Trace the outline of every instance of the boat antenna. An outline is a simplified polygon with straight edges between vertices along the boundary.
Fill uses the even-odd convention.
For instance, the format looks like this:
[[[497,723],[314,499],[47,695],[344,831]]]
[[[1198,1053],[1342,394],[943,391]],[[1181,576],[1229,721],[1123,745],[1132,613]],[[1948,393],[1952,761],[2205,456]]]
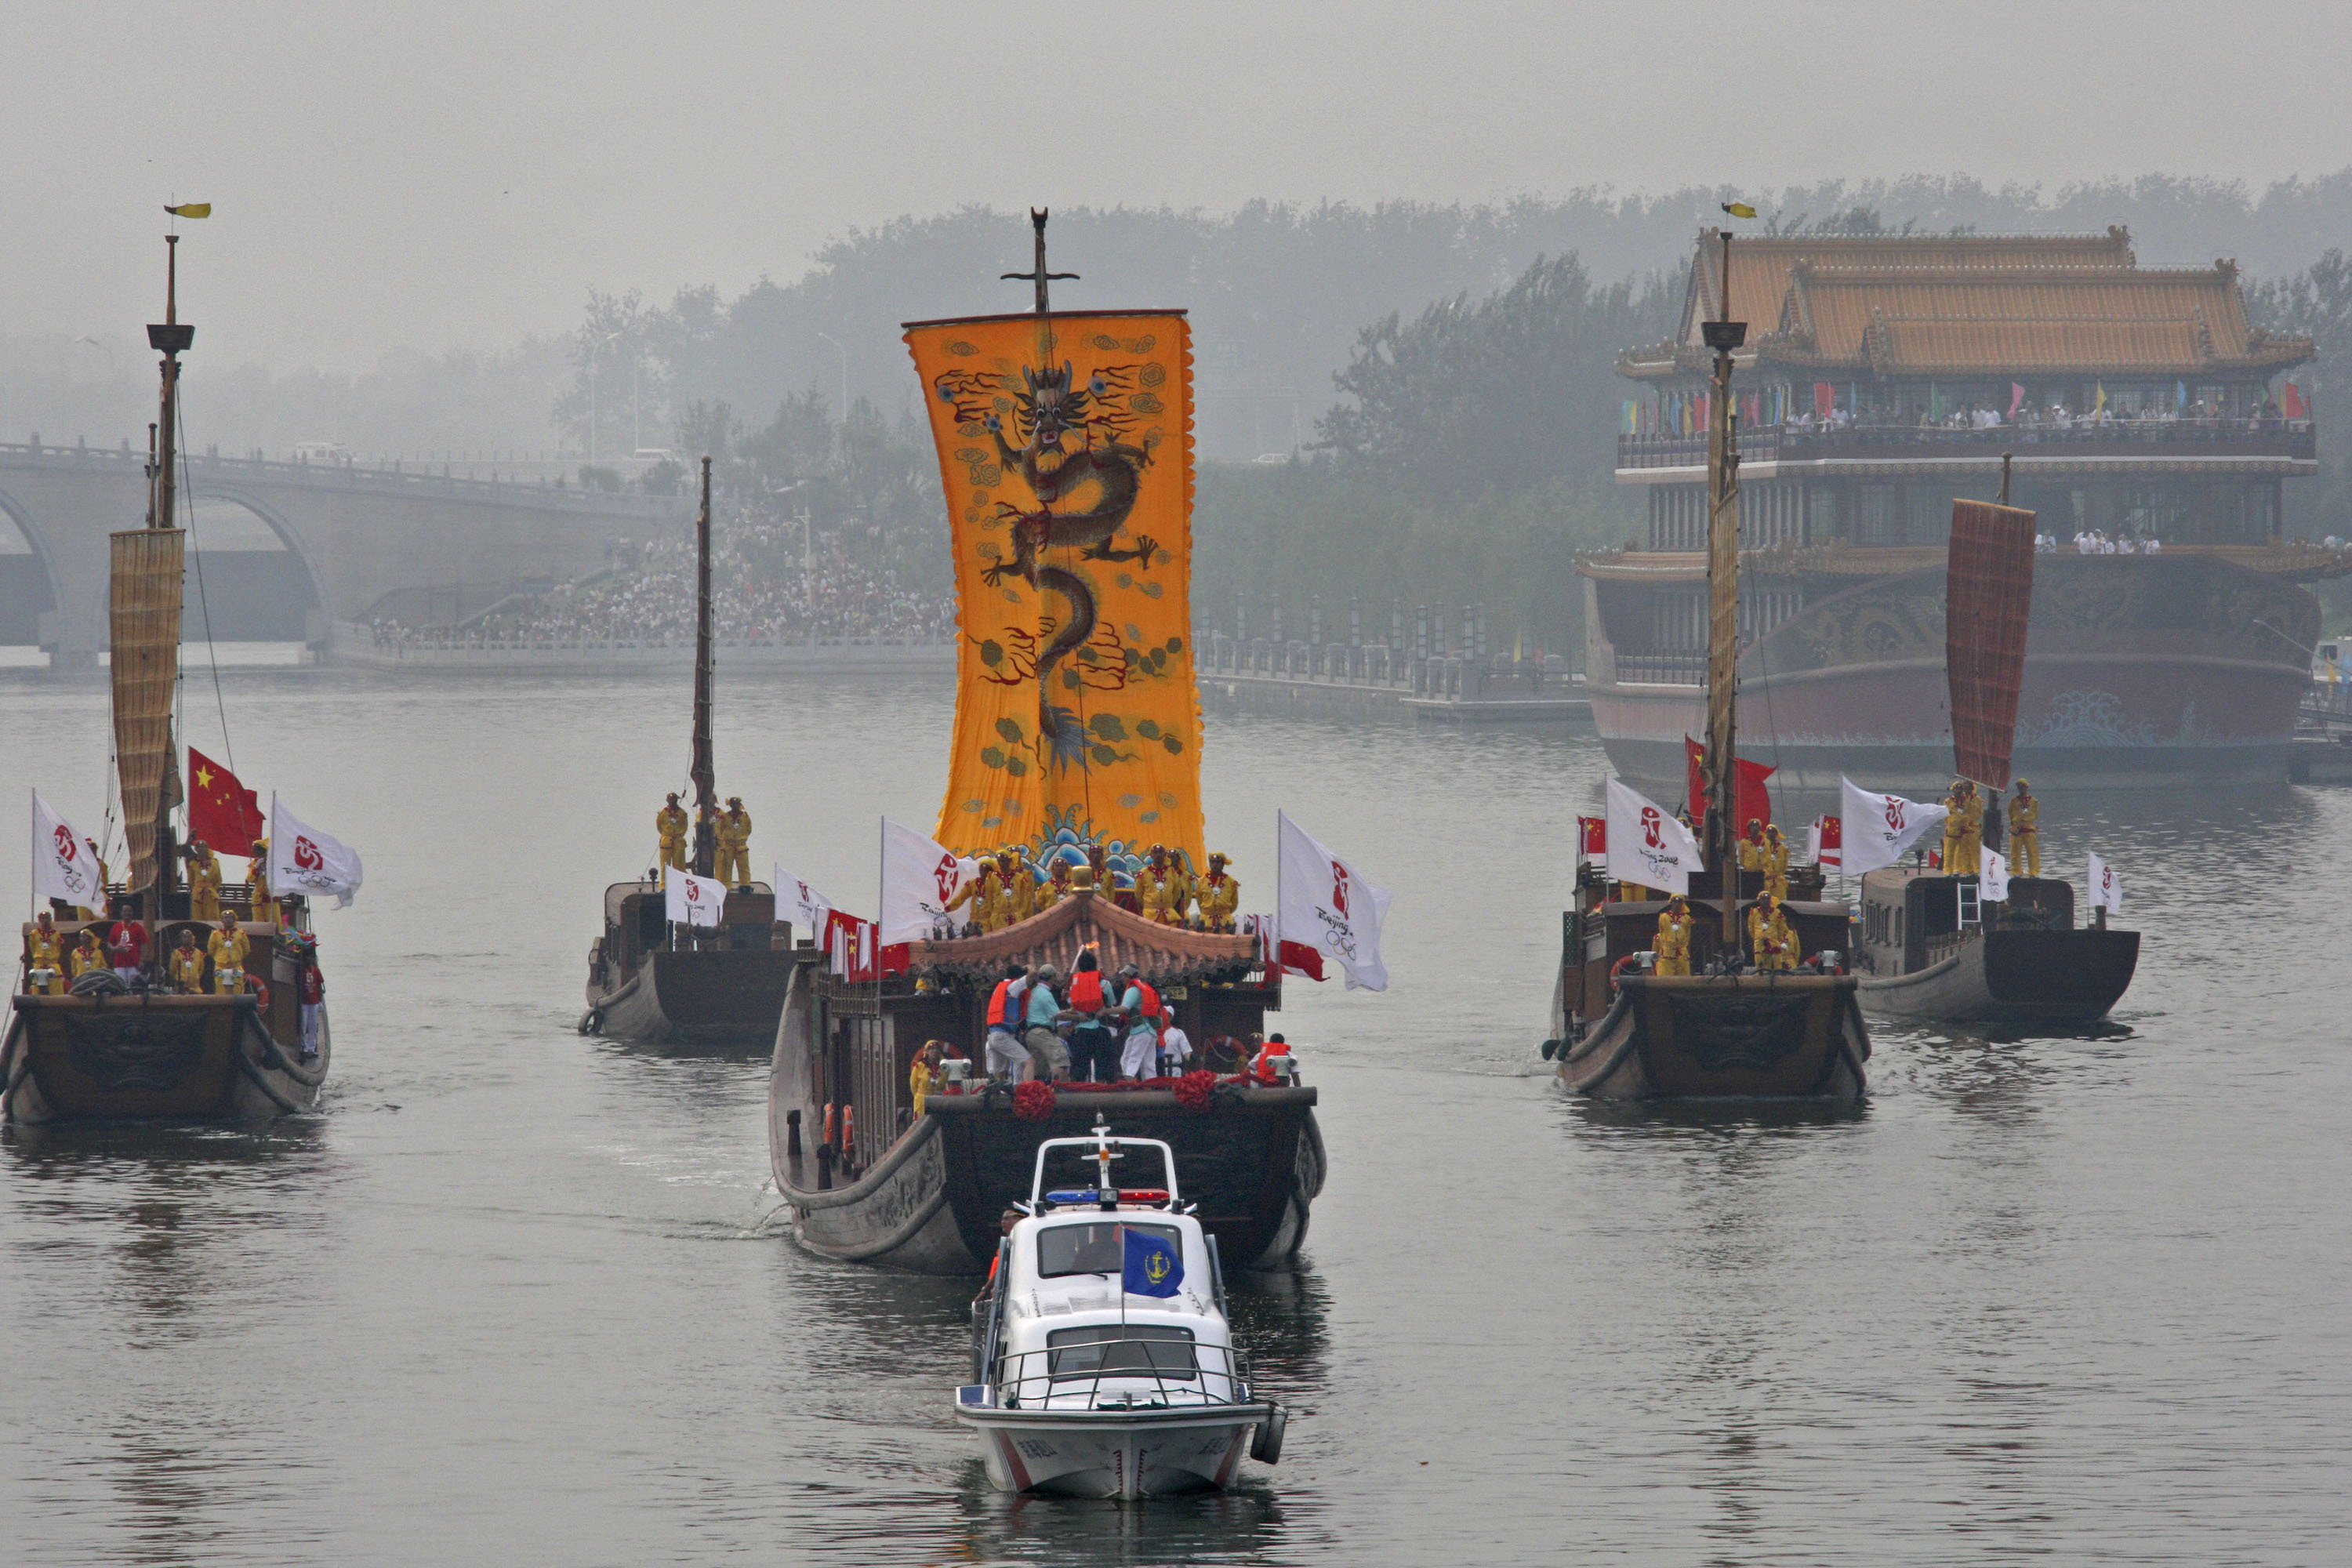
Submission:
[[[697,616],[691,780],[696,792],[697,808],[692,856],[694,875],[706,878],[713,875],[715,858],[715,784],[711,729],[712,678],[712,616],[710,554],[712,458],[705,455],[700,460],[700,502],[696,525],[697,571],[696,580]]]
[[[2000,475],[1998,501],[2000,505],[2006,507],[2011,505],[2012,453],[2003,452],[2000,462]]]
[[[152,436],[154,458],[151,479],[148,529],[159,531],[173,529],[177,518],[178,356],[193,344],[194,324],[179,323],[176,314],[176,233],[167,233],[167,293],[164,322],[147,326],[151,347],[162,354],[159,420]],[[158,790],[152,842],[152,871],[142,897],[142,913],[160,963],[164,896],[175,884],[176,844],[171,816],[178,773],[177,752],[167,711],[164,717],[163,782]]]
[[[1030,209],[1034,245],[1034,265],[1030,272],[1010,272],[1001,275],[1002,279],[1032,281],[1034,286],[1034,313],[1039,331],[1039,352],[1042,359],[1052,353],[1049,284],[1052,280],[1078,280],[1079,274],[1050,272],[1047,267],[1045,236],[1050,209]]]
[[[1715,353],[1708,445],[1709,531],[1708,536],[1709,634],[1707,672],[1707,731],[1703,767],[1710,795],[1705,825],[1706,860],[1717,868],[1722,900],[1719,952],[1728,959],[1739,949],[1736,752],[1739,525],[1736,424],[1731,395],[1732,354],[1745,341],[1746,322],[1730,319],[1731,233],[1727,221],[1722,228],[1717,319],[1702,323],[1703,342]]]

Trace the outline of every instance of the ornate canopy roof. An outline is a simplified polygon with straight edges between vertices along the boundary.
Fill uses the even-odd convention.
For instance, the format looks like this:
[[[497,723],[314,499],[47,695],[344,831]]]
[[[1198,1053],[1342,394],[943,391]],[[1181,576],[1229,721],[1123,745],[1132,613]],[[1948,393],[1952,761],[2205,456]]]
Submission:
[[[974,937],[910,942],[908,963],[917,972],[928,968],[974,980],[994,980],[1007,964],[1051,965],[1068,975],[1079,952],[1092,943],[1103,972],[1113,974],[1130,962],[1154,984],[1235,977],[1257,966],[1260,944],[1256,936],[1214,934],[1160,925],[1119,908],[1090,890],[1081,890],[1037,915],[995,932]]]
[[[2315,354],[2311,340],[2271,335],[2248,324],[2234,262],[2216,261],[2210,268],[2139,268],[2123,228],[2100,237],[1801,237],[1734,239],[1730,299],[1736,317],[1750,323],[1741,362],[1840,375],[1988,377],[2063,374],[2126,378],[2264,374],[2305,363]],[[1701,235],[1681,325],[1674,340],[1621,355],[1621,373],[1646,381],[1701,374],[1709,367],[1699,324],[1718,312],[1722,256],[1717,230]]]

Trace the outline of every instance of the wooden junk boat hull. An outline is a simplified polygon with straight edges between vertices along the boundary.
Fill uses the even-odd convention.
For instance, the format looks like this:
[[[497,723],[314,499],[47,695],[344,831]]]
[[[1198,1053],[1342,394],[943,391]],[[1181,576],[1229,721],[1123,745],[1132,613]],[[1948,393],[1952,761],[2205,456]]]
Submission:
[[[92,1120],[158,1119],[190,1121],[260,1121],[313,1107],[330,1066],[332,1047],[322,1026],[319,1057],[308,1063],[273,1037],[253,995],[19,995],[0,1055],[6,1120],[27,1125]]]
[[[606,890],[606,930],[593,950],[581,1033],[644,1043],[719,1046],[769,1045],[774,1037],[793,968],[790,927],[775,923],[773,894],[763,882],[729,892],[719,926],[705,940],[713,945],[668,948],[664,894],[657,882],[616,883]]]
[[[2105,1017],[2126,990],[2135,973],[2140,932],[2088,929],[2059,931],[2007,931],[1995,929],[1966,940],[1954,953],[1916,973],[1861,980],[1859,1001],[1869,1012],[1900,1017],[1954,1021],[2090,1022]]]
[[[1856,981],[1847,976],[1779,973],[1733,976],[1623,976],[1610,1011],[1565,1050],[1557,1072],[1561,1082],[1578,1092],[1606,1100],[1689,1099],[1769,1099],[1853,1100],[1864,1094],[1870,1043],[1855,1003]]]
[[[1129,959],[1168,980],[1160,991],[1192,1040],[1258,1030],[1265,1009],[1278,1005],[1278,980],[1256,973],[1255,939],[1168,930],[1082,893],[1029,921],[988,937],[911,944],[913,971],[937,976],[940,990],[912,993],[905,981],[842,983],[824,972],[824,954],[802,948],[776,1037],[769,1109],[772,1171],[806,1247],[830,1258],[925,1273],[961,1274],[982,1270],[996,1252],[1003,1210],[1030,1194],[1037,1147],[1047,1139],[1082,1136],[1100,1119],[1119,1134],[1161,1140],[1172,1148],[1185,1193],[1230,1267],[1279,1268],[1301,1245],[1327,1170],[1313,1088],[1220,1084],[1203,1110],[1187,1109],[1171,1089],[1058,1089],[1051,1115],[1034,1122],[1016,1114],[1010,1091],[929,1095],[924,1115],[911,1116],[907,1080],[913,1054],[932,1037],[963,1046],[979,1068],[985,1002],[1004,963],[1024,952],[1066,971],[1077,947],[1093,942],[1109,972]],[[835,1142],[826,1144],[827,1107],[835,1107]]]
[[[1960,886],[1973,889],[1975,879],[1899,867],[1873,870],[1864,878],[1856,958],[1864,973],[1858,1000],[1872,1014],[1952,1022],[2090,1023],[2106,1016],[2135,977],[2140,934],[2135,931],[2074,927],[2073,889],[2063,879],[2012,876],[2009,883],[2010,900],[1986,924],[1961,926]]]

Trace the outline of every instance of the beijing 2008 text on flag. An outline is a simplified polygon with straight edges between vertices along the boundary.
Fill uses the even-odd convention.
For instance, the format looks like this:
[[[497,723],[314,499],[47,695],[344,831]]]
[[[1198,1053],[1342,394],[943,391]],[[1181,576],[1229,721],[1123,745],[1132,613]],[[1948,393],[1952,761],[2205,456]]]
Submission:
[[[666,894],[666,917],[674,924],[716,928],[720,924],[728,889],[723,880],[696,876],[675,868],[669,874]]]
[[[1181,311],[1008,316],[914,323],[906,329],[939,454],[957,582],[959,637],[957,699],[948,784],[937,836],[961,853],[1018,843],[1035,857],[1056,832],[1131,847],[1164,844],[1198,868],[1204,855],[1199,784],[1201,726],[1189,605],[1192,489],[1189,329]]]
[[[1381,952],[1381,931],[1391,900],[1389,892],[1370,883],[1348,862],[1337,857],[1283,814],[1278,814],[1278,942],[1281,951],[1295,946],[1318,951],[1340,964],[1348,989],[1386,990],[1388,976]]]
[[[772,875],[778,919],[791,922],[796,931],[813,942],[824,941],[826,930],[826,917],[834,908],[832,902],[779,863],[772,867]]]
[[[1125,1293],[1169,1299],[1178,1294],[1184,1276],[1181,1257],[1176,1244],[1161,1235],[1137,1226],[1123,1224],[1123,1287]]]
[[[1842,805],[1841,822],[1844,874],[1855,876],[1895,864],[1921,836],[1945,820],[1949,811],[1943,805],[1915,802],[1895,795],[1866,793],[1842,776]]]
[[[304,824],[284,807],[279,798],[273,793],[268,886],[274,894],[298,894],[311,898],[332,893],[339,908],[348,907],[363,882],[363,866],[358,853],[330,835]]]
[[[1980,852],[1979,899],[1981,903],[2005,903],[2009,897],[2009,867],[2004,856],[1993,849],[1984,848]]]
[[[2114,915],[2121,915],[2123,895],[2121,879],[2103,858],[2095,852],[2088,855],[2088,889],[2090,905]]]
[[[97,911],[104,909],[104,891],[100,883],[100,870],[80,836],[34,791],[32,798],[32,861],[35,895]]]
[[[1606,783],[1606,834],[1608,875],[1618,880],[1662,889],[1673,894],[1687,894],[1690,873],[1703,867],[1701,853],[1694,837],[1680,821],[1612,776]]]
[[[975,861],[958,857],[936,842],[910,829],[885,819],[883,828],[880,942],[887,945],[929,939],[947,916],[947,908],[960,890],[978,874]]]

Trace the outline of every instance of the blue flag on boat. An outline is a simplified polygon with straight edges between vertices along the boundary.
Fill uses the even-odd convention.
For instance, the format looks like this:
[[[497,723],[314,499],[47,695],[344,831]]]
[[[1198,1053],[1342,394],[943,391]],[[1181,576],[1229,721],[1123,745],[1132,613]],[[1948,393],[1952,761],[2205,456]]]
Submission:
[[[1124,1226],[1124,1287],[1126,1293],[1164,1298],[1176,1295],[1184,1275],[1177,1243],[1137,1227]]]

